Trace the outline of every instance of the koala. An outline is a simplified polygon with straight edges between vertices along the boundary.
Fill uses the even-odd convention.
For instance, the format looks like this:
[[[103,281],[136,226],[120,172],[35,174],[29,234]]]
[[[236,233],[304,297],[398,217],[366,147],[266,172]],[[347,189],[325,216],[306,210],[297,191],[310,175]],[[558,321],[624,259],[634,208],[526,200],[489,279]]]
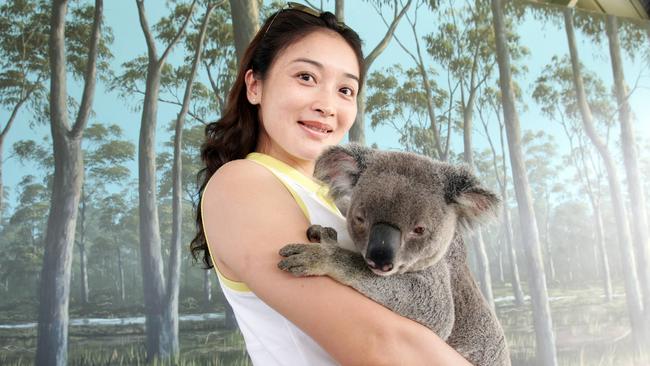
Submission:
[[[427,326],[474,365],[511,365],[504,333],[495,315],[482,295],[469,270],[466,249],[460,235],[498,212],[499,200],[495,194],[482,187],[468,169],[437,161],[411,153],[374,150],[354,144],[329,148],[317,159],[314,176],[329,186],[329,194],[346,218],[348,231],[358,253],[337,246],[335,229],[312,225],[306,234],[311,244],[289,244],[280,250],[279,268],[296,276],[328,276],[350,287],[399,314]]]

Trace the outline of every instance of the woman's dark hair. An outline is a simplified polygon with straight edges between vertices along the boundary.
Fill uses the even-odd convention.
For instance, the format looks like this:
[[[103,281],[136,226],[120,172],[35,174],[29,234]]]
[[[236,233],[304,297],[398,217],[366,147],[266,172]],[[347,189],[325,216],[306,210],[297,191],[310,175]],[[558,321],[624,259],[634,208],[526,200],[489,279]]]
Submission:
[[[240,63],[237,77],[229,93],[224,112],[220,119],[207,125],[205,131],[205,140],[201,149],[201,158],[205,166],[198,174],[198,179],[201,183],[198,194],[199,204],[196,210],[196,221],[197,233],[190,245],[190,250],[195,261],[201,255],[206,269],[213,267],[202,223],[200,201],[207,183],[211,176],[223,165],[230,161],[244,158],[256,148],[260,127],[258,116],[258,106],[250,104],[247,98],[245,74],[251,68],[256,78],[263,80],[278,54],[289,46],[315,31],[320,30],[333,31],[341,36],[355,52],[359,65],[359,87],[363,86],[364,71],[362,43],[357,33],[338,21],[334,14],[326,11],[317,16],[301,10],[288,8],[280,10],[268,17],[247,48]]]

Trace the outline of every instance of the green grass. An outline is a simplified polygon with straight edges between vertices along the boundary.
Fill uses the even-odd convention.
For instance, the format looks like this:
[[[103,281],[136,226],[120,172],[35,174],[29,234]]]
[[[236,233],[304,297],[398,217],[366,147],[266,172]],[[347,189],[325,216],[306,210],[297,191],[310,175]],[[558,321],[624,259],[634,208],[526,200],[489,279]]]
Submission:
[[[70,327],[68,365],[74,366],[89,365],[147,365],[144,347],[145,338],[143,326],[104,326],[100,327]],[[155,360],[150,365],[173,365],[177,366],[222,365],[247,366],[252,365],[246,353],[241,334],[237,331],[228,331],[221,329],[221,321],[213,321],[180,323],[180,354],[175,360]],[[10,366],[33,365],[36,346],[36,329],[27,330],[0,330],[0,364]]]
[[[650,365],[650,360],[633,357],[632,339],[629,333],[629,320],[624,296],[615,297],[612,302],[606,304],[601,296],[602,290],[598,286],[554,287],[549,289],[549,297],[566,297],[550,302],[558,353],[558,364],[564,366],[633,366]],[[70,327],[68,365],[146,365],[144,346],[144,326]],[[222,330],[222,319],[198,322],[180,322],[180,354],[176,360],[154,361],[153,365],[177,365],[181,366],[200,365],[250,365],[241,336],[237,331]],[[535,366],[535,336],[533,330],[531,303],[518,307],[511,301],[497,304],[497,313],[506,333],[514,366]],[[36,344],[36,329],[23,329],[19,330],[0,330],[0,365],[14,366],[23,365],[33,365]],[[498,286],[494,288],[495,298],[512,295],[508,286]],[[615,288],[615,294],[623,294],[623,288]]]
[[[549,289],[549,297],[566,297],[550,302],[559,365],[574,366],[598,365],[603,366],[650,365],[648,355],[633,356],[633,347],[626,305],[624,296],[615,298],[607,304],[601,296],[603,290],[596,286],[585,286],[577,288],[564,288],[554,287]],[[497,304],[497,313],[507,337],[513,365],[535,365],[535,338],[532,315],[532,306],[528,301],[523,307],[517,307],[511,302]],[[510,287],[495,287],[495,297],[511,295]],[[616,294],[623,294],[623,288],[616,288]]]

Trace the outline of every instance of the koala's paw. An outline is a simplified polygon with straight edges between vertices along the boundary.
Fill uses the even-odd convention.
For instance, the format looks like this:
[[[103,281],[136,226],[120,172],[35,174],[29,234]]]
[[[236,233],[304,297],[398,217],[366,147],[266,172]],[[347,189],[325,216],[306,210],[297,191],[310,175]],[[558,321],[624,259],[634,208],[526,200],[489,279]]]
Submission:
[[[327,269],[330,255],[329,251],[324,247],[318,244],[289,244],[282,248],[279,253],[283,258],[278,264],[279,268],[298,277],[326,275],[328,273]]]
[[[307,236],[308,240],[312,243],[318,243],[335,244],[337,241],[337,233],[335,229],[330,227],[324,227],[320,225],[311,225],[307,230]]]

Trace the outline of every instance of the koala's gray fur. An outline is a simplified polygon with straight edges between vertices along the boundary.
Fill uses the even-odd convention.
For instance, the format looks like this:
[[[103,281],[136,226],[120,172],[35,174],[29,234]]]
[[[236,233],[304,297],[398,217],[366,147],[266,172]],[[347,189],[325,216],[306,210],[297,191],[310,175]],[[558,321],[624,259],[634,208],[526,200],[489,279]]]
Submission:
[[[353,144],[329,148],[317,161],[314,176],[330,186],[330,194],[347,219],[349,233],[359,253],[349,251],[336,246],[336,233],[332,228],[310,227],[308,234],[310,241],[320,241],[315,244],[289,244],[279,252],[284,258],[279,264],[280,268],[297,276],[326,275],[353,288],[395,312],[418,322],[430,328],[474,365],[510,365],[510,360],[504,334],[496,317],[483,297],[468,267],[466,250],[461,237],[462,231],[473,227],[486,217],[495,215],[498,209],[499,199],[493,193],[483,188],[469,170],[410,153],[379,151]]]

